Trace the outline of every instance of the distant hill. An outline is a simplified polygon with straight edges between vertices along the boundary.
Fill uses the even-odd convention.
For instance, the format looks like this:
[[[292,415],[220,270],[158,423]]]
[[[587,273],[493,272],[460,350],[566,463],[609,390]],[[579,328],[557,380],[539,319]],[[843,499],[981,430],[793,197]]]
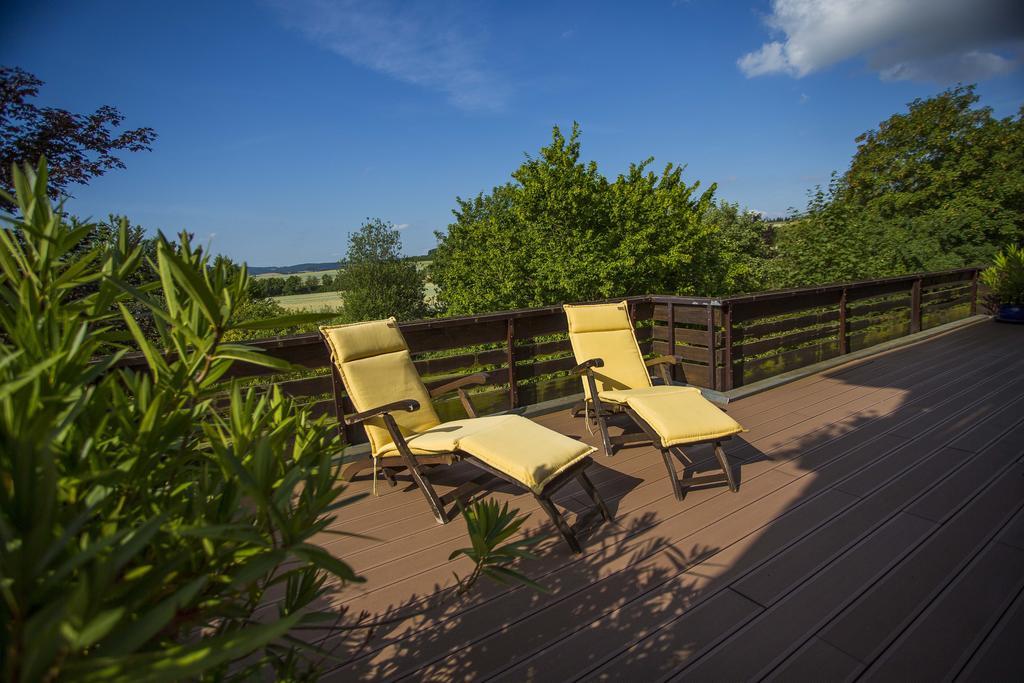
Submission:
[[[286,275],[304,272],[310,272],[333,271],[338,269],[339,265],[338,261],[315,263],[303,263],[289,266],[271,267],[248,266],[248,270],[251,275],[276,274]]]
[[[285,275],[332,271],[337,270],[342,263],[338,261],[319,263],[304,263],[288,266],[248,266],[249,275]],[[410,260],[418,262],[430,262],[433,258],[433,248],[428,254],[406,257]]]

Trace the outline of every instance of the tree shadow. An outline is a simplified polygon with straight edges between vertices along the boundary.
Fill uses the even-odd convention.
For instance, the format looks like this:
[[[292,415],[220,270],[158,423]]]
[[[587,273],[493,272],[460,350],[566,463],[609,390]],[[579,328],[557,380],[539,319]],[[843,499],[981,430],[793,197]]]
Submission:
[[[327,680],[392,679],[408,676],[441,680],[488,678],[562,680],[584,677],[646,679],[679,673],[761,612],[765,607],[730,587],[754,572],[769,571],[779,559],[799,552],[800,540],[833,532],[822,514],[826,490],[883,462],[891,468],[911,467],[925,455],[914,450],[915,425],[957,436],[1001,399],[984,388],[996,372],[1003,373],[1020,335],[975,326],[820,374],[817,388],[776,389],[750,400],[735,402],[729,411],[752,431],[726,443],[726,450],[741,481],[736,495],[720,488],[694,491],[682,502],[673,499],[659,454],[648,446],[621,448],[612,459],[596,454],[591,477],[615,513],[615,521],[592,529],[581,555],[574,555],[555,537],[538,545],[536,558],[520,568],[547,588],[549,593],[485,583],[467,595],[452,598],[452,583],[425,579],[445,570],[424,567],[417,582],[410,572],[380,572],[386,581],[371,598],[352,598],[345,589],[331,598],[351,610],[367,607],[366,619],[381,623],[366,642],[334,635],[322,641],[347,662],[331,668]],[[594,440],[580,421],[554,415],[537,421],[593,444]],[[810,558],[804,563],[790,562],[791,574],[777,580],[795,587],[813,575],[821,563]],[[718,467],[708,447],[692,448],[690,470],[697,473]],[[573,483],[556,501],[579,514],[589,504]],[[991,383],[991,391],[1013,391],[1012,377]],[[437,474],[452,486],[460,480],[453,471]],[[538,527],[550,532],[550,524],[533,515]],[[394,560],[394,564],[415,563],[415,557]]]

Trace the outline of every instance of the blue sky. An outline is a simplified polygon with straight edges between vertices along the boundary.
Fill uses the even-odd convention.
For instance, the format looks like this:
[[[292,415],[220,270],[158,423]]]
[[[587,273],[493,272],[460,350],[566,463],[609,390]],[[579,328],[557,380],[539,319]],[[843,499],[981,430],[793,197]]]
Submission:
[[[160,134],[152,152],[126,155],[127,166],[74,189],[69,208],[78,215],[121,213],[149,229],[190,230],[215,250],[257,266],[338,259],[348,234],[370,215],[402,225],[406,253],[422,253],[434,245],[433,231],[447,226],[457,196],[471,196],[504,182],[523,159],[549,141],[552,126],[582,125],[583,155],[611,177],[651,154],[658,169],[667,162],[687,164],[687,179],[718,183],[719,197],[774,216],[805,204],[807,190],[849,164],[855,137],[917,98],[931,96],[957,80],[978,81],[982,101],[1002,116],[1014,114],[1024,101],[1024,14],[1017,3],[1000,0],[780,0],[748,2],[701,0],[632,3],[372,2],[285,0],[278,2],[9,2],[0,36],[0,63],[22,67],[45,81],[39,102],[84,112],[109,103],[123,111],[128,126],[151,126]]]

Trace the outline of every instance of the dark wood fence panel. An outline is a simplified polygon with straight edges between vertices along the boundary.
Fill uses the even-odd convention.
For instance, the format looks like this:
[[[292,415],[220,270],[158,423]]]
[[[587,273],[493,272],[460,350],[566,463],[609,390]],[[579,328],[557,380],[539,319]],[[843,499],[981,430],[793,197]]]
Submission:
[[[802,289],[725,298],[721,303],[728,308],[730,328],[723,333],[729,340],[726,386],[738,386],[871,346],[915,332],[969,316],[977,309],[977,268],[936,273],[928,273]]]
[[[699,386],[725,390],[971,315],[978,305],[977,269],[961,270],[730,297],[720,299],[656,295],[627,298],[643,353],[676,356],[675,379]],[[487,382],[472,390],[471,397],[480,414],[489,414],[582,393],[580,379],[568,373],[575,363],[567,336],[567,323],[561,305],[481,315],[400,323],[418,370],[429,388],[481,371]],[[327,349],[317,333],[246,342],[270,355],[292,362],[303,370],[283,375],[241,362],[228,375],[262,391],[277,385],[285,394],[308,404],[316,415],[336,415],[338,404],[345,413],[354,411],[341,385],[334,386]],[[455,395],[434,402],[443,420],[455,419],[466,415]],[[145,361],[137,355],[122,359],[121,367],[144,367]],[[366,440],[360,428],[346,432],[350,443]]]
[[[698,386],[713,388],[722,388],[724,384],[721,349],[723,337],[720,304],[717,300],[674,297],[654,297],[651,351],[656,355],[672,355],[680,360],[673,369],[673,379]]]

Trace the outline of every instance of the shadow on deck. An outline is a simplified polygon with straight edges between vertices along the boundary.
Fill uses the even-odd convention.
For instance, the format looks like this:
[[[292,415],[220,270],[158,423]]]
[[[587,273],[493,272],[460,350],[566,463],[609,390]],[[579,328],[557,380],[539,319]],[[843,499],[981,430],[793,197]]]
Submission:
[[[365,644],[347,643],[349,662],[331,671],[330,680],[417,678],[464,680],[689,679],[697,680],[874,678],[894,680],[948,678],[997,680],[1021,677],[1016,651],[1024,635],[1024,329],[982,322],[906,348],[851,363],[733,403],[729,413],[750,430],[725,448],[741,475],[738,494],[721,487],[690,492],[682,503],[674,500],[658,452],[647,445],[621,449],[612,459],[597,455],[590,475],[615,513],[615,523],[597,528],[576,557],[556,537],[544,542],[523,571],[549,588],[549,594],[485,583],[468,597],[419,612],[452,584],[451,571],[466,573],[468,563],[447,561],[450,553],[466,543],[463,523],[435,524],[420,493],[400,484],[342,510],[338,528],[374,538],[325,537],[321,543],[367,578],[366,584],[345,587],[336,597],[338,607],[386,621]],[[533,531],[548,524],[530,497],[499,487],[491,494],[520,508]],[[563,411],[537,419],[544,425],[597,445],[582,423]],[[557,501],[580,511],[589,505],[572,483]],[[699,466],[713,467],[710,449],[701,446],[690,453]],[[469,470],[457,466],[433,480],[459,482]],[[370,483],[360,480],[349,491],[367,491]]]

